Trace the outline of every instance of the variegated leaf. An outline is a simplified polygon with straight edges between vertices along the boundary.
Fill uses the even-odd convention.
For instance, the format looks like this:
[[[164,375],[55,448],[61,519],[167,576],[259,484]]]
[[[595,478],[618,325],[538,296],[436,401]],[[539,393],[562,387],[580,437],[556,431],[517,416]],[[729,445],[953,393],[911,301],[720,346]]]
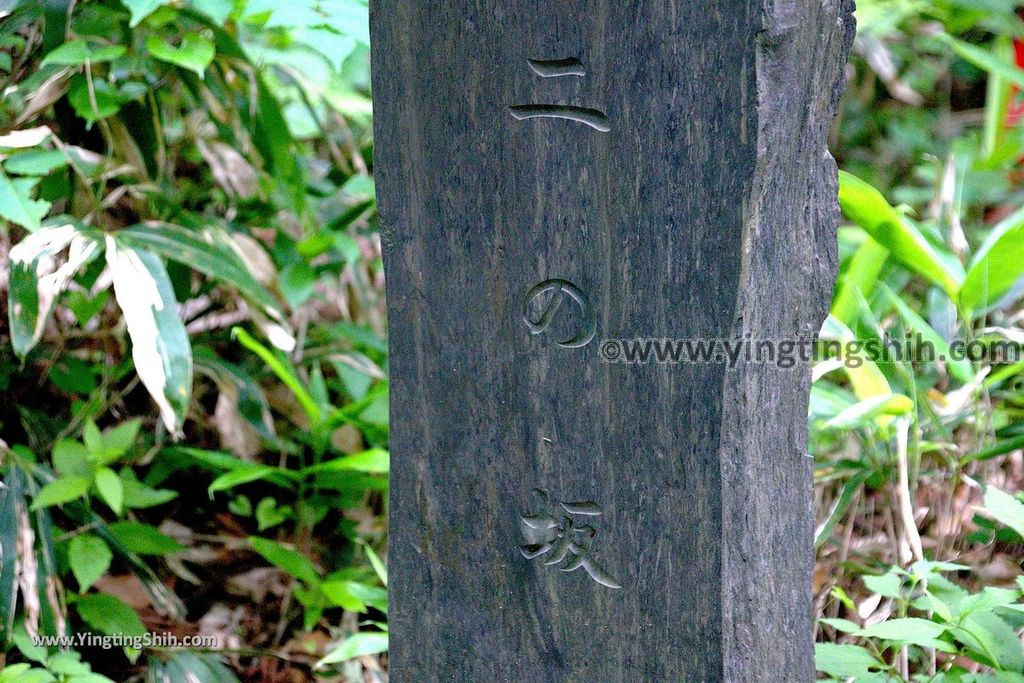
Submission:
[[[98,243],[74,223],[42,228],[29,235],[10,251],[9,319],[13,349],[20,357],[24,357],[42,337],[46,321],[58,297],[79,269],[92,259],[98,252]],[[58,266],[58,257],[67,248],[67,260]]]
[[[111,235],[106,236],[106,255],[113,282],[115,297],[122,311],[132,343],[132,355],[140,379],[159,406],[162,420],[172,434],[179,435],[191,394],[193,364],[190,344],[165,267],[159,257],[147,251],[121,244]]]
[[[120,243],[154,252],[165,258],[174,260],[234,287],[253,305],[253,319],[273,345],[287,352],[294,350],[295,340],[278,302],[262,283],[252,264],[252,254],[243,255],[227,232],[219,226],[209,225],[197,230],[173,224],[150,221],[132,226],[118,233]],[[267,255],[262,256],[273,267]]]

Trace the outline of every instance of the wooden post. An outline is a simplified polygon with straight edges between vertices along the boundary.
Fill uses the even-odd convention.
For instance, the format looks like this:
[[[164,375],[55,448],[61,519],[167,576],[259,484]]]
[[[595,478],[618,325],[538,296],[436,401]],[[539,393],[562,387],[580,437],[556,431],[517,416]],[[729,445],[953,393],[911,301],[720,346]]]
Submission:
[[[378,199],[388,287],[393,455],[390,505],[391,665],[394,682],[812,681],[812,586],[812,461],[805,456],[809,363],[800,359],[792,369],[756,362],[623,362],[629,339],[783,340],[812,337],[826,314],[835,268],[836,170],[826,148],[853,29],[851,0],[374,0],[371,9]]]

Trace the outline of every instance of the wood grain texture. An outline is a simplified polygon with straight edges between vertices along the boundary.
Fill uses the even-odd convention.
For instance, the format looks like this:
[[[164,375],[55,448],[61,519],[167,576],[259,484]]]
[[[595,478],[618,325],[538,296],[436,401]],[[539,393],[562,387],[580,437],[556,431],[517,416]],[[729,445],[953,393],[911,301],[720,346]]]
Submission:
[[[824,143],[834,115],[853,24],[849,0],[646,0],[635,2],[604,0],[372,0],[371,9],[378,198],[388,286],[391,381],[390,613],[392,681],[399,683],[430,681],[610,683],[620,681],[812,681],[810,586],[812,560],[811,461],[804,457],[809,370],[763,366],[608,364],[598,356],[602,338],[782,338],[814,332],[826,313],[835,267],[836,177]],[[535,488],[548,490],[553,514],[559,501],[597,502],[604,514],[576,520],[597,528],[590,554],[621,587],[606,588],[582,569],[568,573],[521,554],[523,515],[539,511]],[[563,298],[548,327],[534,335],[523,317],[528,292],[552,278],[572,283],[592,307],[597,337],[582,348],[559,346],[587,325],[585,309],[564,292],[544,289],[527,312],[535,322],[552,296]]]

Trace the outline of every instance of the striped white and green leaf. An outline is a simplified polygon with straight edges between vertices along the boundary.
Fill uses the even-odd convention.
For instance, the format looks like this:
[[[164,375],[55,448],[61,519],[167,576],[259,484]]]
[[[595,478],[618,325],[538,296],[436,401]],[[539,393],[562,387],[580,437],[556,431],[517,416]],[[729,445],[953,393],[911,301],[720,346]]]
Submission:
[[[156,253],[165,258],[176,261],[236,288],[253,307],[254,318],[273,345],[287,352],[294,350],[295,340],[278,302],[267,288],[257,279],[247,262],[247,256],[225,230],[216,226],[208,226],[196,230],[173,224],[152,221],[135,225],[118,232],[118,242]]]
[[[163,422],[172,434],[179,435],[191,395],[193,364],[190,344],[164,264],[157,255],[107,235],[106,240],[106,258],[111,273],[116,301],[122,311],[132,343],[132,356],[140,379],[158,405]]]
[[[42,336],[47,319],[57,299],[77,272],[98,253],[98,242],[79,225],[71,223],[43,227],[38,231],[30,234],[10,251],[9,321],[13,348],[20,357],[24,357],[38,342]],[[63,263],[59,263],[61,254],[67,250],[67,256]]]

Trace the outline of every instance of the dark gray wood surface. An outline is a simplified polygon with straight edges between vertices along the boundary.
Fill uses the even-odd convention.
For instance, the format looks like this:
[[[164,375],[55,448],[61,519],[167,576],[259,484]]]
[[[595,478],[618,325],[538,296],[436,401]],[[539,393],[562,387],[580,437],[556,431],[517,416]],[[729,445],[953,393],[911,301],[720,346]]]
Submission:
[[[391,356],[390,627],[393,682],[812,681],[810,584],[812,565],[811,460],[804,456],[809,368],[786,370],[762,364],[627,364],[602,361],[602,340],[640,337],[781,338],[814,334],[826,313],[835,268],[836,176],[826,149],[853,27],[849,0],[555,0],[373,0],[371,4],[377,188],[387,277]]]

